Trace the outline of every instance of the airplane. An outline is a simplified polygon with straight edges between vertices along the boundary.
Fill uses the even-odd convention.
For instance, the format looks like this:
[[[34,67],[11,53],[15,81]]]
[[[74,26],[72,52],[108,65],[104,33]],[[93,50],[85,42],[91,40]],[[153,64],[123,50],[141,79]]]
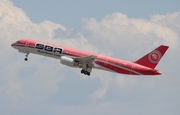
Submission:
[[[27,61],[28,59],[28,55],[31,53],[49,57],[57,59],[59,59],[61,64],[63,64],[67,66],[78,68],[82,68],[81,73],[89,76],[92,72],[92,68],[113,72],[121,74],[134,75],[161,75],[160,71],[155,69],[156,66],[165,53],[169,46],[163,45],[161,45],[141,58],[134,62],[131,62],[106,56],[101,55],[83,51],[73,49],[65,47],[38,41],[34,40],[25,39],[21,39],[16,42],[11,44],[12,47],[16,49],[20,52],[26,54],[24,60]]]

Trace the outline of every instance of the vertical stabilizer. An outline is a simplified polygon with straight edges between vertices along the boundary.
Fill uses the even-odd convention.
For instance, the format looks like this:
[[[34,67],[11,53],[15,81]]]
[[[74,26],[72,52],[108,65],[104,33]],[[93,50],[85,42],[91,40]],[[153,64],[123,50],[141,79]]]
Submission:
[[[165,53],[166,51],[169,47],[169,46],[162,45],[160,46],[154,50],[144,56],[135,62],[135,63],[151,68],[155,68],[158,63]]]

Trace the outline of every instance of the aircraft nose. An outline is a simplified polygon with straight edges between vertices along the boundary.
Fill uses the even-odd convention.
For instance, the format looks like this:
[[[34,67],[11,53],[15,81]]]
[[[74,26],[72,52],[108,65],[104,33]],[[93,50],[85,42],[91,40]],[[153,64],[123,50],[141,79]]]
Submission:
[[[15,43],[12,43],[11,45],[12,47],[15,46]]]

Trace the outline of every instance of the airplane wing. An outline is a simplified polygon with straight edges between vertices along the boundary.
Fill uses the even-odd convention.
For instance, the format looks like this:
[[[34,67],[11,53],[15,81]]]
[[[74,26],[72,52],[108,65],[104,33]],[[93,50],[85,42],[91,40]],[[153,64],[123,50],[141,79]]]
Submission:
[[[82,64],[84,63],[88,64],[88,66],[92,67],[93,65],[93,63],[96,58],[96,56],[90,55],[92,56],[88,56],[77,58],[72,58]]]

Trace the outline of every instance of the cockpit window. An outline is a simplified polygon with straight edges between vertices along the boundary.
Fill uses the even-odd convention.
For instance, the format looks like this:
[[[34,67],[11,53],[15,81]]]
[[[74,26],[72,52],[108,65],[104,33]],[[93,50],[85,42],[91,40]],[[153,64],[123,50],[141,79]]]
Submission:
[[[18,41],[15,43],[22,44],[20,43],[22,42]]]

